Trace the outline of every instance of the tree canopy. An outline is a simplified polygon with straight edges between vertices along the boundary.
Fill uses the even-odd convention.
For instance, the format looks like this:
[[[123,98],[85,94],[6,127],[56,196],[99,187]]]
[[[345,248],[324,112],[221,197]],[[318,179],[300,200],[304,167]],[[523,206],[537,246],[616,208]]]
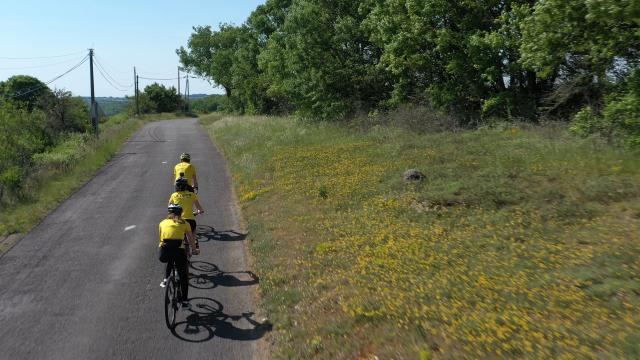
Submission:
[[[184,67],[223,87],[234,111],[254,113],[294,112],[303,117],[326,120],[347,118],[358,112],[383,111],[407,103],[422,104],[447,112],[466,124],[477,124],[495,117],[539,122],[541,117],[609,124],[625,123],[631,133],[637,130],[637,119],[611,109],[634,102],[640,43],[640,4],[634,0],[361,0],[266,0],[240,25],[222,24],[216,31],[209,26],[197,26],[185,47],[176,50]]]

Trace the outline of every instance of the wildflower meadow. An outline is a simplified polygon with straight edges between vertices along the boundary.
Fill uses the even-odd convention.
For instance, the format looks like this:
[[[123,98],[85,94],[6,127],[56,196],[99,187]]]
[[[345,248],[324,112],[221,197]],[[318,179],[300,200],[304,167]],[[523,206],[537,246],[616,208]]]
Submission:
[[[443,359],[472,358],[611,358],[640,358],[640,157],[590,140],[572,138],[562,129],[519,128],[513,126],[456,133],[415,134],[385,126],[362,131],[329,124],[308,124],[289,118],[229,117],[206,126],[229,160],[248,228],[265,309],[275,324],[271,340],[279,358]],[[403,181],[402,172],[410,168],[420,169],[427,178],[417,182]]]

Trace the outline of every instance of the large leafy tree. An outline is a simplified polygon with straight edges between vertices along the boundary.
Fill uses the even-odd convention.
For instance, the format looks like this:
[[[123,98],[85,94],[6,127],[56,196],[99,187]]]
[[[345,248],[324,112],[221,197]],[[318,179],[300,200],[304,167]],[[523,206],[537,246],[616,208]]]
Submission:
[[[181,62],[184,67],[220,86],[224,89],[232,109],[240,112],[257,113],[266,113],[271,112],[278,107],[277,101],[267,95],[267,88],[263,73],[258,66],[258,57],[266,43],[266,39],[272,31],[273,21],[269,17],[267,4],[256,9],[245,25],[237,26],[222,24],[217,31],[212,30],[210,26],[203,26],[195,27],[187,45],[187,50],[183,47],[177,50]]]
[[[554,79],[555,88],[551,110],[564,117],[577,113],[575,128],[587,133],[594,131],[620,135],[630,144],[640,144],[640,111],[637,105],[640,101],[639,71],[640,53],[640,2],[633,0],[547,0],[538,2],[531,8],[531,14],[523,24],[523,37],[520,46],[522,54],[521,63],[536,70],[541,76]]]
[[[182,99],[173,86],[168,88],[163,85],[156,83],[154,83],[145,87],[144,90],[145,97],[147,97],[152,104],[154,112],[171,112],[179,110],[182,105]]]
[[[327,119],[342,118],[358,110],[367,110],[385,98],[389,88],[389,81],[376,66],[380,57],[381,49],[370,41],[366,29],[361,26],[363,19],[367,12],[358,1],[345,1],[339,2],[316,0],[295,0],[287,10],[287,15],[281,27],[270,36],[266,49],[261,55],[261,67],[267,72],[270,85],[269,89],[270,93],[285,97],[294,105],[298,113],[305,117]]]
[[[394,75],[394,90],[392,100],[396,104],[409,101],[428,102],[438,107],[445,107],[470,120],[482,112],[497,112],[502,115],[517,112],[528,99],[533,98],[543,90],[547,83],[537,80],[534,72],[524,69],[519,62],[520,25],[527,14],[526,9],[534,0],[467,0],[451,2],[444,0],[370,0],[373,8],[364,23],[371,31],[373,41],[384,49],[380,65]],[[534,104],[530,104],[527,115],[532,117]]]
[[[26,75],[15,75],[3,82],[0,82],[0,96],[6,100],[21,106],[25,106],[29,111],[35,108],[40,98],[53,95],[52,94],[51,90],[41,81],[34,77]]]
[[[38,105],[43,111],[45,115],[45,131],[53,138],[62,133],[69,132],[84,132],[89,130],[89,108],[82,98],[73,96],[70,91],[60,90],[53,90],[50,96],[44,96],[39,99]]]

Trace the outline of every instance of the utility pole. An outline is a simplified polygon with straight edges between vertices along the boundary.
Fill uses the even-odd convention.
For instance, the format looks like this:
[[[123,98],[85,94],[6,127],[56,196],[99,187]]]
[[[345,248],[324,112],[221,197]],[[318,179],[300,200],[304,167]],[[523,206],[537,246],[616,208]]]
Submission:
[[[178,96],[180,96],[180,69],[178,66],[178,76],[177,81],[178,79],[178,85],[177,89],[178,93]]]
[[[93,53],[94,49],[89,49],[90,75],[90,80],[91,102],[91,109],[90,113],[91,117],[91,121],[94,131],[95,136],[98,137],[98,113],[97,104],[95,99],[94,84],[93,61]]]
[[[189,98],[190,94],[189,89],[189,75],[187,72],[186,79],[185,91],[186,97],[186,101],[185,108],[186,106],[186,111],[189,111]]]
[[[139,106],[138,87],[138,77],[136,72],[136,68],[134,66],[134,83],[135,93],[136,111],[136,115],[139,116]]]

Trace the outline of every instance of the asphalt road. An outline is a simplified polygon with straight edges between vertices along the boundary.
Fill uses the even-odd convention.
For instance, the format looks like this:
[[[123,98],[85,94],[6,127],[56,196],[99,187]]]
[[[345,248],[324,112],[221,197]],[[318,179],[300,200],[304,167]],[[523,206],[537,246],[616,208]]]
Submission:
[[[195,119],[151,122],[135,134],[116,157],[107,164],[85,185],[64,202],[35,228],[0,258],[0,359],[249,359],[258,357],[258,340],[271,329],[268,324],[261,324],[255,314],[253,295],[259,279],[249,270],[231,192],[231,183],[222,157]],[[206,212],[197,218],[202,255],[194,257],[190,293],[193,310],[180,310],[174,334],[165,325],[163,306],[163,289],[159,287],[164,267],[158,260],[158,223],[166,216],[166,205],[172,190],[172,170],[181,152],[189,152],[197,169],[200,189],[199,198]]]

